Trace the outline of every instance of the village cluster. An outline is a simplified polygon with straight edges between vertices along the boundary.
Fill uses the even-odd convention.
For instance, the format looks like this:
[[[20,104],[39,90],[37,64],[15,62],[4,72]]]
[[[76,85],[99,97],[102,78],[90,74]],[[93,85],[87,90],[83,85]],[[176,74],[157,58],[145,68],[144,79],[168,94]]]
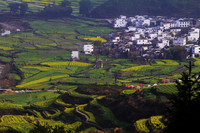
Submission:
[[[156,56],[164,54],[161,52],[167,50],[171,47],[176,46],[184,47],[187,53],[188,57],[199,57],[200,55],[200,19],[186,18],[177,18],[173,17],[169,18],[162,16],[155,16],[153,17],[145,15],[143,16],[136,15],[135,17],[127,17],[120,14],[119,18],[114,19],[111,21],[109,21],[117,31],[109,34],[110,41],[104,44],[104,48],[114,49],[113,55],[117,58],[122,57],[123,53],[139,52],[139,56],[144,57],[152,56],[156,58]],[[94,45],[91,43],[83,45],[83,49],[82,51],[86,54],[94,54]],[[79,59],[79,51],[72,51],[72,59]]]
[[[113,24],[114,28],[118,28],[123,29],[119,32],[111,33],[110,35],[111,43],[117,46],[119,50],[123,51],[124,52],[130,52],[133,50],[137,50],[142,51],[143,55],[141,56],[148,56],[148,53],[160,54],[161,50],[163,49],[167,49],[171,46],[183,46],[191,57],[199,57],[200,53],[200,47],[199,43],[200,35],[200,19],[186,18],[175,18],[173,17],[169,18],[161,16],[151,17],[146,15],[142,16],[136,15],[135,17],[131,17],[127,18],[128,17],[122,15],[117,18],[113,20]]]

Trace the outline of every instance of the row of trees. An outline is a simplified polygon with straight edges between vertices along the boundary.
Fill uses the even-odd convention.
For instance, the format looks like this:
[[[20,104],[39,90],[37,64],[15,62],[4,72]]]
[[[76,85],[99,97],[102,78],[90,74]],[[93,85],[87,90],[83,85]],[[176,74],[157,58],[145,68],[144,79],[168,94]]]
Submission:
[[[45,18],[54,18],[70,16],[72,12],[71,4],[68,0],[64,0],[58,5],[55,4],[55,3],[51,5],[51,4],[46,7],[41,11],[36,14],[37,16],[41,16]],[[22,16],[25,15],[28,10],[28,3],[24,2],[20,3],[9,3],[8,8],[9,6],[11,14],[16,15]]]
[[[43,11],[39,12],[39,14],[48,18],[51,17],[55,18],[56,17],[61,17],[68,16],[72,13],[71,2],[68,1],[68,0],[64,0],[58,5],[54,4],[50,4],[46,7],[45,7]],[[18,15],[22,16],[25,15],[28,10],[28,4],[25,2],[21,2],[23,3],[9,3],[8,7],[10,8],[10,12],[14,15]],[[79,7],[80,13],[84,16],[88,16],[90,13],[93,7],[91,1],[89,0],[81,0],[79,4],[80,4],[80,9]]]
[[[10,12],[14,15],[25,15],[28,9],[28,5],[25,1],[24,3],[11,3],[7,6],[10,8]]]

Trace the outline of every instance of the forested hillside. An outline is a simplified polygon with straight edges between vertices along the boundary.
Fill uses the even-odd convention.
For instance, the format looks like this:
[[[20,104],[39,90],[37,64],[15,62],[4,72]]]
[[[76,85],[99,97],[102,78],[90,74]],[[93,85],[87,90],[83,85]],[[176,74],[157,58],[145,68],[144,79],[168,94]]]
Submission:
[[[91,12],[91,17],[102,18],[106,18],[119,16],[120,14],[132,16],[138,14],[156,15],[173,16],[195,17],[199,17],[200,15],[200,4],[198,0],[109,0],[95,9]]]

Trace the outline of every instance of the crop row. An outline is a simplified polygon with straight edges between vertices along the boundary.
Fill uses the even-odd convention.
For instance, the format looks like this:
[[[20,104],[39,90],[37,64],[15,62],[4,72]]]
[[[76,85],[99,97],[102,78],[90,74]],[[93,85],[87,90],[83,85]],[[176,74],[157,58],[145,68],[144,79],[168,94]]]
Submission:
[[[135,124],[134,124],[138,132],[142,132],[143,133],[143,132],[148,133],[151,131],[157,132],[163,129],[164,129],[165,125],[161,122],[163,118],[163,116],[152,116],[148,119],[141,119],[136,121]]]
[[[103,38],[98,38],[92,37],[94,38],[84,38],[84,40],[95,41],[99,41],[103,43],[108,41]]]
[[[34,125],[32,124],[36,124],[36,120],[37,121],[42,125],[48,124],[54,127],[57,126],[64,126],[65,130],[71,130],[75,131],[76,129],[82,125],[82,122],[77,121],[77,122],[70,124],[66,124],[62,122],[59,121],[49,120],[42,119],[31,116],[14,115],[5,115],[1,117],[0,128],[0,129],[4,128],[3,129],[6,127],[9,127],[13,129],[22,133],[26,133],[30,131],[30,130],[34,128]],[[25,120],[25,119],[29,119],[29,122]]]
[[[169,94],[176,93],[177,92],[177,88],[176,88],[175,84],[170,84],[172,85],[163,85],[157,86],[158,90],[163,93],[168,93]]]
[[[149,121],[151,125],[152,125],[155,130],[160,130],[164,128],[165,126],[161,121],[163,118],[163,116],[151,116]]]
[[[48,77],[42,78],[37,80],[31,81],[30,82],[19,85],[15,86],[18,88],[21,88],[31,85],[40,83],[48,81],[50,81],[50,78],[52,80],[66,77],[69,77],[69,75],[65,74],[64,75],[60,75]]]
[[[55,66],[61,66],[59,65],[63,66],[61,65],[66,66],[89,66],[92,64],[81,62],[74,61],[68,62],[70,61],[67,61],[63,62],[44,62],[40,64],[42,65]]]

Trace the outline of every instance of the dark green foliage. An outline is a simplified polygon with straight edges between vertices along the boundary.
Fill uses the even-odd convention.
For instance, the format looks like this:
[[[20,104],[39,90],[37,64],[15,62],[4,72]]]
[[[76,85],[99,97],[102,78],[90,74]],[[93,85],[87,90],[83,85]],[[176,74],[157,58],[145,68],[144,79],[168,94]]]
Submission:
[[[186,47],[178,46],[174,46],[176,47],[171,47],[169,50],[169,51],[171,58],[171,59],[180,60],[181,61],[185,59],[187,55],[185,48]]]
[[[26,3],[11,3],[7,6],[10,8],[10,12],[14,15],[25,15],[28,9],[28,4]]]
[[[55,5],[51,7],[46,7],[43,11],[38,14],[41,16],[47,18],[54,18],[65,17],[70,16],[72,12],[72,8],[67,6],[68,7],[61,6],[57,6]]]
[[[72,3],[67,0],[63,0],[60,5],[60,6],[65,7],[69,7],[71,4]]]
[[[91,14],[92,17],[106,18],[111,17],[116,17],[122,14],[125,15],[129,15],[131,16],[140,14],[143,15],[145,14],[150,15],[155,15],[174,16],[191,16],[189,17],[195,16],[199,16],[200,9],[198,0],[108,0],[110,1],[106,2],[92,11]]]
[[[122,74],[121,75],[121,71],[117,70],[119,71],[115,71],[113,72],[114,74],[115,83],[117,83],[117,79],[119,79],[120,78]]]
[[[90,0],[81,0],[80,3],[80,7],[79,11],[80,9],[80,14],[82,14],[86,16],[89,14],[92,8],[92,4]]]
[[[70,133],[71,131],[70,130],[68,131],[65,130],[63,126],[56,126],[54,127],[47,124],[46,123],[43,127],[38,121],[36,125],[35,123],[35,128],[30,131],[30,133]]]
[[[176,86],[178,90],[178,93],[172,96],[174,97],[170,98],[170,105],[167,111],[166,117],[167,121],[166,126],[167,124],[167,128],[165,130],[166,133],[181,132],[194,132],[199,129],[198,122],[200,118],[200,107],[199,109],[200,101],[200,96],[199,77],[200,79],[199,74],[192,74],[192,63],[190,62],[189,66],[185,66],[188,68],[188,72],[183,72],[181,79],[180,77],[181,82],[176,82],[177,85]]]

